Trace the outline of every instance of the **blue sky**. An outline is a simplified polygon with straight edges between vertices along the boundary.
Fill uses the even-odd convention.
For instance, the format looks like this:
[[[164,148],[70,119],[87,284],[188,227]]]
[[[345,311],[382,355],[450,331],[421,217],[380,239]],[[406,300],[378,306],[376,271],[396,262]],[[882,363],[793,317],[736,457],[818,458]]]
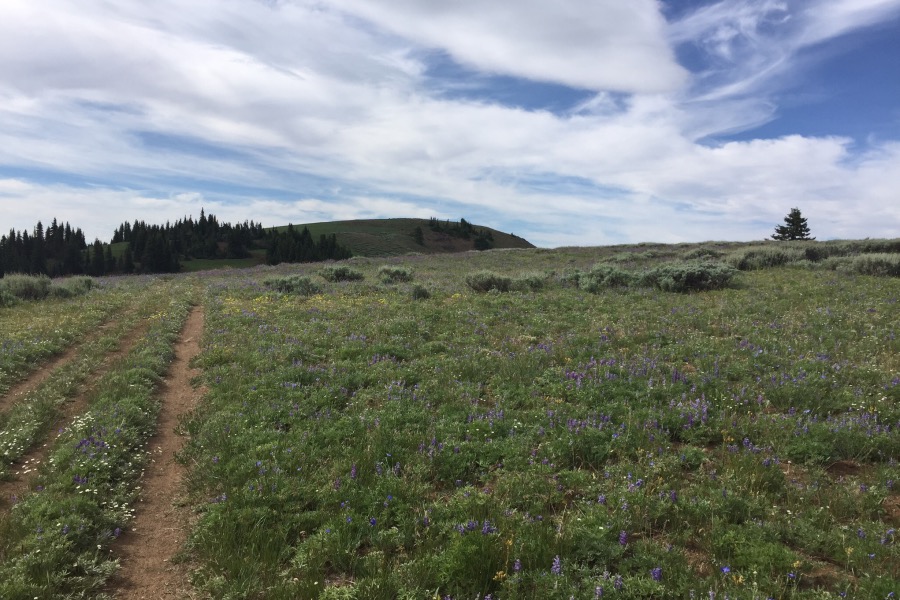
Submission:
[[[900,237],[900,0],[545,0],[425,2],[414,0],[161,0],[152,3],[48,0],[4,0],[0,5],[0,231],[29,228],[55,218],[83,227],[88,237],[108,240],[119,222],[137,219],[160,223],[207,210],[228,221],[256,220],[266,225],[378,217],[459,218],[513,232],[541,246],[764,239],[794,206],[801,208],[817,238]]]

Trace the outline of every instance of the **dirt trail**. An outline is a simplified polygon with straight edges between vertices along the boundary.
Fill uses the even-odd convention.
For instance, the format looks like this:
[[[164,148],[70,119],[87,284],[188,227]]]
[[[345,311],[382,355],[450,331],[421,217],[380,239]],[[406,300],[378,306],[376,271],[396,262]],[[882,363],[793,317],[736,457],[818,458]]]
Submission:
[[[149,322],[142,322],[123,338],[116,349],[106,354],[98,369],[91,374],[92,384],[81,390],[78,395],[62,406],[60,416],[54,424],[50,431],[57,431],[70,423],[72,419],[86,410],[89,399],[95,388],[96,383],[104,376],[114,362],[129,352],[148,329]],[[6,500],[13,503],[30,489],[34,475],[36,475],[39,465],[44,462],[53,445],[49,440],[28,452],[15,462],[20,464],[12,474],[13,478],[6,481],[0,481],[0,509]],[[53,362],[58,364],[45,367],[45,371],[40,374],[41,378],[32,385],[33,377],[21,384],[29,384],[28,389],[21,392],[22,396],[38,387],[51,373],[55,368],[73,359],[80,346],[69,350]],[[108,329],[113,323],[108,323],[100,329]]]
[[[179,551],[187,537],[186,515],[173,506],[173,502],[182,491],[182,467],[174,461],[174,455],[182,446],[184,439],[175,432],[181,417],[194,408],[204,391],[192,388],[191,381],[196,372],[189,367],[190,360],[199,353],[204,318],[202,308],[195,308],[189,316],[181,336],[175,347],[175,359],[160,392],[162,404],[158,421],[157,432],[148,443],[152,456],[141,483],[143,492],[131,530],[122,535],[115,548],[123,567],[111,583],[115,597],[121,600],[162,600],[191,597],[185,568],[170,563],[170,559]]]

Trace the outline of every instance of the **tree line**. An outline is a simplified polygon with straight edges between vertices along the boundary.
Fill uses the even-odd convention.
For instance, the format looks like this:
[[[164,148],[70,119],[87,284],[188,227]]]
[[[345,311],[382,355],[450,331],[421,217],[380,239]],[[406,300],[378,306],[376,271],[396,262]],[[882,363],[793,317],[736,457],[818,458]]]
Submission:
[[[494,241],[492,233],[487,229],[480,229],[475,227],[463,218],[458,222],[452,222],[448,220],[442,222],[432,216],[429,220],[429,228],[433,231],[443,233],[450,236],[468,240],[474,238],[474,248],[477,250],[486,250],[494,247]],[[420,235],[416,232],[415,236],[418,242]]]
[[[254,249],[265,249],[268,264],[287,262],[310,262],[351,257],[350,251],[336,242],[336,235],[323,236],[315,243],[306,227],[301,233],[291,226],[285,231],[267,230],[259,223],[248,221],[236,224],[224,223],[201,209],[200,219],[188,217],[163,225],[156,225],[137,220],[123,223],[115,229],[110,244],[97,239],[88,245],[81,229],[72,227],[68,222],[61,226],[55,218],[46,230],[40,220],[31,232],[11,230],[0,238],[0,278],[6,273],[45,274],[54,277],[78,274],[98,276],[114,274],[178,272],[181,268],[181,261],[195,259],[236,259],[249,257]]]

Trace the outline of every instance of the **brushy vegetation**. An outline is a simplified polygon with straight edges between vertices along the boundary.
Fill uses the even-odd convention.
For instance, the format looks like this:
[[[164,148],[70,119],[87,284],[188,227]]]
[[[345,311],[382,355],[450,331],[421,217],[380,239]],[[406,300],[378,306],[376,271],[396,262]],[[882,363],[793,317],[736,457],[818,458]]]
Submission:
[[[899,278],[863,276],[862,271],[888,275],[895,253],[871,252],[799,258],[779,266],[738,272],[728,257],[750,248],[721,243],[698,246],[496,251],[448,257],[408,256],[392,265],[415,273],[414,285],[322,283],[313,293],[296,293],[284,281],[309,281],[320,265],[202,276],[206,321],[199,365],[208,393],[184,426],[191,439],[182,455],[195,525],[185,552],[198,598],[292,598],[613,599],[687,598],[885,598],[900,591],[900,465]],[[91,596],[112,567],[108,557],[133,508],[120,473],[140,467],[118,454],[141,446],[136,431],[151,428],[153,407],[122,405],[86,417],[85,427],[65,440],[38,491],[21,500],[0,529],[0,597],[49,596],[60,588]],[[144,399],[161,372],[153,365],[126,378]],[[370,281],[382,281],[381,264],[359,260],[347,263]],[[115,438],[109,415],[139,419]],[[159,357],[173,338],[165,333],[145,353]],[[854,267],[863,258],[889,267]],[[53,496],[70,504],[41,504]],[[115,290],[92,291],[99,300]]]
[[[0,281],[0,290],[4,291],[8,294],[20,300],[40,300],[46,297],[50,294],[51,280],[47,275],[31,275],[12,273],[4,276]]]
[[[321,288],[307,276],[303,275],[290,275],[292,276],[270,277],[263,280],[263,285],[275,291],[287,294],[292,294],[302,296],[307,296],[319,293]]]
[[[0,307],[6,307],[15,305],[21,300],[29,301],[42,300],[48,297],[61,298],[70,298],[85,294],[95,286],[95,280],[88,276],[74,276],[60,279],[52,280],[46,275],[8,274],[0,279]]]
[[[344,265],[338,266],[329,266],[319,270],[319,275],[328,282],[340,282],[359,281],[365,278],[364,277],[363,273]]]
[[[900,277],[900,254],[874,253],[850,257],[831,258],[826,261],[826,266],[832,269],[864,275]]]
[[[679,292],[706,291],[723,289],[729,285],[737,272],[734,268],[720,263],[704,262],[686,262],[658,266],[641,275],[640,280],[644,285],[650,285],[664,291],[671,292]]]
[[[580,288],[591,293],[597,293],[612,288],[639,287],[651,287],[670,292],[683,292],[704,291],[722,289],[728,286],[736,273],[735,269],[724,263],[690,261],[668,263],[640,271],[631,271],[607,264],[599,263],[585,273],[574,274]]]
[[[596,293],[608,288],[623,287],[627,287],[636,281],[635,275],[627,271],[614,266],[603,264],[599,264],[594,266],[591,270],[585,273],[576,275],[579,287],[584,290],[592,293]]]
[[[431,294],[428,289],[424,286],[420,284],[415,284],[417,285],[413,285],[411,292],[411,298],[414,300],[425,300],[430,298]]]
[[[411,270],[406,267],[385,265],[378,268],[378,276],[383,283],[390,284],[406,282],[409,282],[413,280],[413,274]]]
[[[94,288],[96,283],[95,279],[90,276],[73,276],[54,281],[50,289],[50,294],[59,298],[69,298],[84,294]]]
[[[513,286],[513,281],[511,277],[500,275],[494,272],[486,270],[482,270],[465,276],[465,284],[474,291],[483,293],[488,291],[507,292],[511,290]]]

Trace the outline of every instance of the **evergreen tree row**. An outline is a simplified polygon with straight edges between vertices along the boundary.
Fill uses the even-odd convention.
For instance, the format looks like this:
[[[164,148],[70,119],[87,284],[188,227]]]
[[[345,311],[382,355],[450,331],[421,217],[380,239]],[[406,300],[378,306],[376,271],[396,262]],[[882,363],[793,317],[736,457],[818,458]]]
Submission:
[[[116,229],[112,239],[112,243],[125,242],[131,244],[135,256],[143,256],[146,247],[153,235],[160,234],[166,241],[176,258],[181,257],[185,260],[196,258],[210,259],[221,258],[245,258],[250,256],[250,249],[262,245],[266,235],[261,224],[250,221],[234,225],[226,223],[220,223],[214,215],[206,215],[202,208],[199,220],[188,217],[164,226],[150,225],[142,221],[126,222]]]
[[[45,274],[55,276],[84,272],[84,251],[87,247],[84,234],[80,229],[73,229],[68,222],[60,226],[55,218],[49,227],[45,230],[40,220],[32,232],[11,230],[8,235],[0,236],[0,278],[5,273]]]
[[[337,260],[351,257],[350,251],[337,243],[336,235],[323,236],[315,243],[307,227],[298,232],[291,224],[286,231],[265,230],[260,223],[249,221],[235,225],[219,222],[215,215],[208,215],[201,209],[199,221],[189,217],[163,225],[150,225],[143,221],[125,222],[114,231],[111,244],[102,243],[99,239],[88,245],[81,229],[74,229],[67,223],[60,225],[55,218],[46,230],[39,221],[32,232],[11,230],[9,234],[0,237],[0,278],[6,273],[45,274],[54,277],[76,274],[94,275],[178,272],[181,268],[181,261],[196,258],[210,259],[247,258],[253,248],[265,248],[267,263]]]
[[[442,222],[432,216],[429,221],[429,228],[433,231],[468,240],[474,238],[474,246],[476,250],[486,250],[492,248],[494,244],[493,234],[489,230],[476,228],[462,217],[458,223],[449,221],[449,220]]]
[[[267,238],[268,246],[266,254],[266,262],[271,265],[287,262],[314,262],[328,260],[339,260],[349,258],[353,255],[347,248],[338,244],[335,234],[321,236],[318,242],[314,241],[309,229],[305,227],[299,232],[290,224],[284,232],[272,230]]]

